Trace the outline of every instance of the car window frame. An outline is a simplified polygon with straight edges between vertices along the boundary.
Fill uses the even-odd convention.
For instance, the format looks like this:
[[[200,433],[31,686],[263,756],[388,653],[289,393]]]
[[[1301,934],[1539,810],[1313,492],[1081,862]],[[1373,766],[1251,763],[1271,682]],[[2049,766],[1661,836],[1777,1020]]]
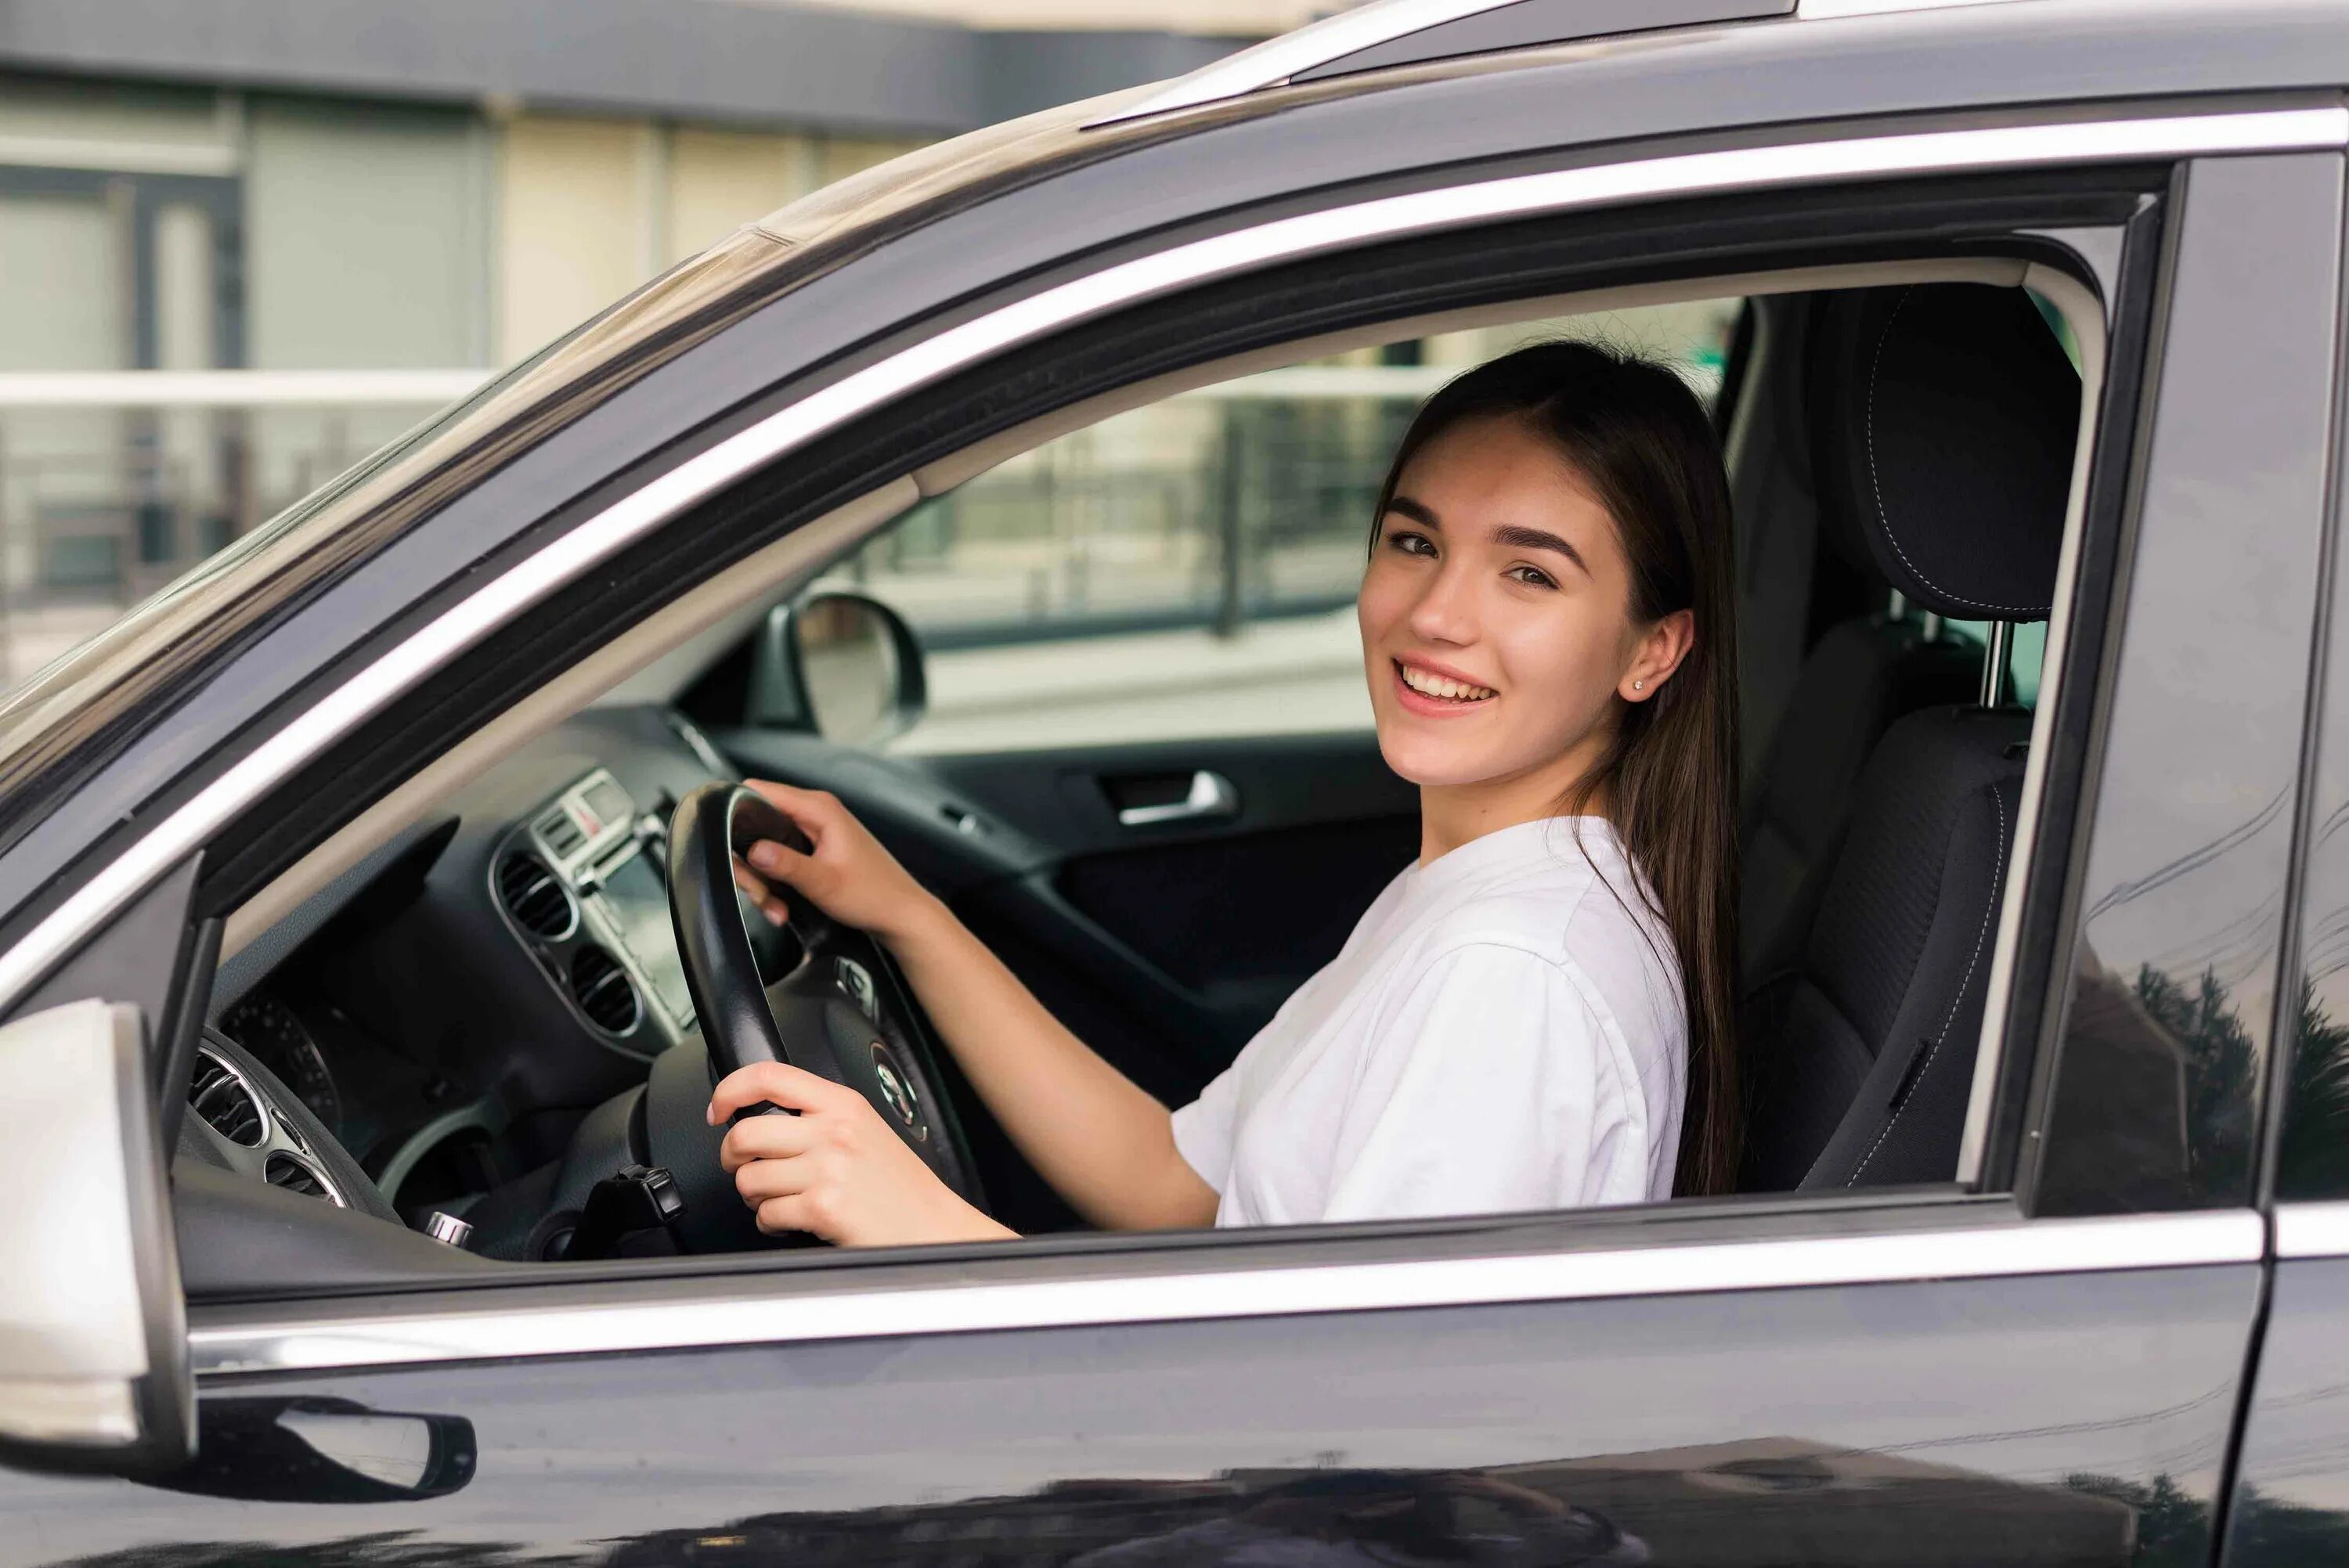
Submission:
[[[997,1326],[1307,1310],[1361,1310],[1415,1302],[1555,1299],[1620,1294],[1627,1279],[1673,1291],[2244,1261],[2260,1253],[2256,1219],[2247,1212],[2034,1221],[2011,1197],[1936,1188],[1930,1192],[1713,1202],[1249,1234],[1040,1239],[978,1249],[924,1249],[924,1255],[694,1261],[692,1271],[624,1266],[601,1276],[609,1292],[569,1305],[602,1326],[584,1337],[470,1336],[460,1328],[485,1318],[471,1307],[386,1315],[378,1297],[324,1311],[315,1303],[198,1307],[198,1365],[212,1373],[478,1354],[559,1354],[646,1331],[644,1344],[725,1342],[659,1337],[645,1314],[702,1311],[688,1334],[746,1332],[763,1341],[793,1336],[771,1315],[785,1299],[843,1316],[836,1332],[917,1332],[991,1323]],[[2266,111],[2062,121],[2051,140],[2047,124],[1849,138],[1840,162],[1814,141],[1644,160],[1690,179],[1688,160],[1752,157],[1712,170],[1744,170],[1741,191],[1779,153],[1793,158],[1793,189],[1918,171],[1920,137],[1944,160],[2005,148],[2013,162],[1925,163],[1927,171],[1958,173],[2180,157],[2279,134],[2275,114],[2293,115],[2292,136],[2332,149],[2349,140],[2349,111]],[[791,437],[855,407],[838,381],[705,450],[597,514],[616,522],[564,532],[467,600],[474,617],[451,624],[452,610],[413,635],[434,640],[378,679],[421,676],[518,611],[528,591],[548,595],[634,534],[658,527],[698,482],[774,457]],[[141,889],[157,851],[191,849],[255,792],[254,778],[286,761],[270,740],[180,809],[0,957],[0,989],[19,992],[62,950]],[[1630,164],[1493,181],[1520,204],[1466,217],[1439,199],[1406,211],[1444,213],[1446,225],[1502,222],[1523,210],[1526,179],[1579,178],[1594,206],[1616,203]],[[567,1310],[557,1298],[587,1281],[566,1268],[563,1276],[477,1286],[543,1328]],[[1275,219],[1240,235],[1284,231],[1300,244],[1366,243],[1358,209]],[[1225,236],[1193,255],[1237,267],[1271,264]],[[305,715],[327,730],[371,694],[339,692]],[[1164,288],[1164,251],[1109,268],[1140,267],[1129,281]],[[1036,335],[1057,323],[1030,298],[1003,308]],[[999,1264],[1008,1295],[988,1297],[971,1277],[973,1263]],[[1098,272],[1077,279],[1070,307],[1101,311]],[[714,1276],[735,1276],[746,1286],[691,1306]],[[867,388],[876,400],[905,390],[904,368]],[[920,344],[900,353],[933,371],[945,356]],[[1361,205],[1457,195],[1453,187]],[[908,1293],[933,1300],[931,1315],[907,1310]],[[1178,1297],[1168,1280],[1214,1281]],[[834,1333],[812,1318],[803,1337]],[[1675,1268],[1660,1254],[1687,1251]]]

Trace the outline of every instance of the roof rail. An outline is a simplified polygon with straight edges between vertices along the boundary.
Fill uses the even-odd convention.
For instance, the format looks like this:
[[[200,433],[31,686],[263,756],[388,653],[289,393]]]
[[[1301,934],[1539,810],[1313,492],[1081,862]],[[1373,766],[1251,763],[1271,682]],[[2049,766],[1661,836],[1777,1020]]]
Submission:
[[[1372,0],[1207,65],[1086,124],[1088,129],[1239,97],[1277,85],[1323,79],[1353,72],[1506,49],[1704,24],[1792,16],[1807,19],[2000,3],[2009,0]]]
[[[1165,88],[1088,124],[1088,129],[1229,98],[1294,80],[1491,49],[1793,12],[1795,0],[1371,0],[1208,65],[1167,84]],[[1454,31],[1473,27],[1477,42]],[[1377,56],[1356,64],[1355,56]]]

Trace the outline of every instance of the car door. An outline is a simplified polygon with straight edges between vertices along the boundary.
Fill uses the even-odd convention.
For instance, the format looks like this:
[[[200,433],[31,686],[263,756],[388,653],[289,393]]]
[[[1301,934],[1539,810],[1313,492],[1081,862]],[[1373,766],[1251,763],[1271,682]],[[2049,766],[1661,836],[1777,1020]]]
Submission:
[[[2271,1220],[2274,1262],[2261,1345],[2245,1397],[2243,1427],[2228,1507],[2222,1568],[2279,1568],[2349,1558],[2349,1376],[2342,1348],[2349,1330],[2349,837],[2341,830],[2349,819],[2349,635],[2340,624],[2344,570],[2341,499],[2335,488],[2325,647],[2319,657],[2321,720],[2312,744],[2302,877],[2292,904],[2291,963],[2281,972],[2277,1062],[2266,1096],[2261,1193]]]
[[[2279,934],[2248,914],[2283,895],[2295,798],[2322,514],[2333,453],[2342,160],[2323,152],[2198,161],[2130,229],[2122,275],[2163,309],[2117,321],[2078,603],[2051,712],[2018,930],[2064,964],[2035,972],[2007,941],[1978,1181],[1958,1187],[1154,1242],[1114,1237],[913,1254],[525,1275],[461,1290],[197,1303],[191,1319],[205,1440],[232,1473],[124,1480],[0,1474],[0,1510],[28,1524],[0,1553],[23,1563],[956,1563],[1354,1562],[1909,1563],[2190,1562],[2206,1559],[2261,1292],[2262,1239],[2240,1134],[2266,1056],[2257,999],[2278,985]],[[2155,1095],[2098,1099],[2108,1066],[2086,1004],[2107,974],[2135,974],[2154,1044],[2199,1088],[2191,1115]],[[2164,1013],[2162,981],[2191,975],[2213,930],[2231,934],[2232,1010]],[[2239,800],[2253,804],[2249,830],[2209,830]]]

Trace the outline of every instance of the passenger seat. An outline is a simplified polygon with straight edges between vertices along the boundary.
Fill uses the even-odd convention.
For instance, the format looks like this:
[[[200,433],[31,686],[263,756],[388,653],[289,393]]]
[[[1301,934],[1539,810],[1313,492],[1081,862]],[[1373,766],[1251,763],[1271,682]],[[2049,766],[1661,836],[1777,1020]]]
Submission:
[[[1899,718],[1876,748],[1860,779],[1849,828],[1790,969],[1749,998],[1745,1043],[1750,1099],[1745,1191],[1951,1181],[1966,1114],[2001,896],[2016,832],[2031,717],[2017,708],[1950,704]],[[1855,529],[1876,568],[1921,609],[1954,618],[2011,623],[2042,620],[2050,613],[2079,419],[2079,377],[2023,291],[1967,284],[1853,292],[1830,303],[1813,349],[1819,414],[1849,433],[1816,474],[1822,509]]]
[[[1857,518],[1847,505],[1827,506],[1823,496],[1813,507],[1819,564],[1809,572],[1813,593],[1847,604],[1855,579],[1876,609],[1834,624],[1804,655],[1756,770],[1749,777],[1741,820],[1741,975],[1748,990],[1784,974],[1797,959],[1832,861],[1844,841],[1857,780],[1871,753],[1894,720],[1919,709],[1964,701],[1980,688],[1980,659],[1964,643],[1929,636],[1922,616],[1890,616],[1891,588],[1871,560]],[[1778,426],[1783,444],[1804,449],[1775,455],[1797,486],[1820,496],[1821,486],[1795,479],[1838,469],[1863,432],[1849,425],[1832,393],[1843,333],[1831,295],[1781,312],[1775,323],[1784,349],[1771,373],[1775,393],[1804,409],[1797,430],[1790,418]]]

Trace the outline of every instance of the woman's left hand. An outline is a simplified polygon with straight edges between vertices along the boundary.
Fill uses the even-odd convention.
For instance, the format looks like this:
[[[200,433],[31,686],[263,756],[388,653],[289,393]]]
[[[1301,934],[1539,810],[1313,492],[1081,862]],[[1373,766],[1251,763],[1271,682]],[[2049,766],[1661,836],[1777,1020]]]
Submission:
[[[1014,1235],[951,1191],[857,1091],[782,1063],[760,1063],[740,1068],[718,1083],[707,1114],[714,1126],[745,1107],[767,1101],[800,1114],[747,1117],[726,1134],[719,1156],[762,1233],[808,1232],[838,1245],[886,1245],[1009,1238]]]

